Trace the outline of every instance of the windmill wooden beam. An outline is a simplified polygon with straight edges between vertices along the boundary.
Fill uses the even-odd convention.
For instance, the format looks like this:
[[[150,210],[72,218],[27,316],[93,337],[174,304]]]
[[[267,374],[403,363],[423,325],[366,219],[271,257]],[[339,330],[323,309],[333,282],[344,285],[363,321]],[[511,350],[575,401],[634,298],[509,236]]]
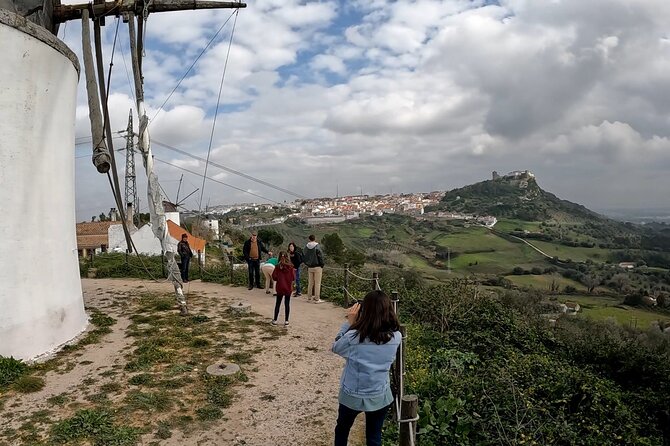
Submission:
[[[141,16],[144,10],[145,5],[143,1],[129,0],[119,0],[119,1],[99,3],[99,4],[92,3],[65,5],[58,5],[54,6],[53,19],[55,23],[62,23],[71,20],[76,20],[81,19],[83,10],[89,10],[92,17],[96,17],[112,15],[116,16],[131,12]],[[148,4],[147,9],[148,13],[203,9],[227,9],[246,8],[246,3],[231,1],[191,0],[154,0]]]

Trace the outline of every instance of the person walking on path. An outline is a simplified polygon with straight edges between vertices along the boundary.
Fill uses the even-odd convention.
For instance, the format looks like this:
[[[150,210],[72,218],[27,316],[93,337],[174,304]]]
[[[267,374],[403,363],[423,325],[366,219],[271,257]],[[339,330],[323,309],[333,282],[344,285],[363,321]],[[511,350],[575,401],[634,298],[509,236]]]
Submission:
[[[290,306],[290,301],[292,288],[295,277],[295,269],[287,253],[283,251],[279,255],[279,262],[272,274],[272,278],[275,282],[276,296],[276,302],[274,312],[274,317],[272,321],[272,325],[276,325],[282,300],[284,300],[285,315],[284,326],[289,326]]]
[[[268,294],[272,293],[273,286],[273,282],[272,275],[278,262],[278,257],[270,257],[266,262],[262,263],[260,268],[263,273],[265,281],[265,293]]]
[[[295,270],[295,292],[294,297],[301,296],[300,271],[300,267],[303,261],[303,257],[300,251],[297,250],[297,246],[294,242],[290,242],[288,246],[288,255]]]
[[[309,241],[306,246],[304,251],[303,260],[308,269],[308,282],[307,299],[316,303],[320,303],[324,302],[320,298],[320,290],[324,263],[323,254],[318,243],[317,243],[314,234],[309,235]]]
[[[366,446],[382,446],[381,434],[385,416],[394,398],[390,388],[389,371],[401,341],[400,326],[389,297],[381,291],[372,291],[365,296],[362,305],[357,303],[348,309],[347,320],[341,327],[331,350],[347,360],[340,381],[338,418],[335,430],[335,446],[346,446],[350,430],[358,414],[364,411],[366,420]]]
[[[261,288],[260,281],[260,265],[261,253],[266,253],[271,256],[271,252],[267,250],[262,241],[258,239],[256,232],[252,232],[250,238],[243,244],[243,256],[248,265],[249,285],[249,290],[253,289],[254,285],[258,288]]]
[[[180,270],[181,278],[184,283],[188,283],[189,281],[188,277],[189,267],[190,260],[193,255],[193,253],[188,242],[188,237],[185,233],[181,235],[181,240],[177,246],[177,252],[180,257],[180,262],[179,266]]]

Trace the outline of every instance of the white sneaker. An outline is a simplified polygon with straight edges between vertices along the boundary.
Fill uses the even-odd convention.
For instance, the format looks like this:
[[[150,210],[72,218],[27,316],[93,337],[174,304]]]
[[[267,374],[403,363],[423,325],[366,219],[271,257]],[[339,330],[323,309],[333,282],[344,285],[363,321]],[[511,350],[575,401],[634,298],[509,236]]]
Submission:
[[[271,323],[271,325],[275,326],[277,325],[277,321],[276,320],[272,320]]]
[[[289,326],[289,321],[285,321],[284,326]]]
[[[326,302],[325,301],[320,299],[316,299],[315,301],[314,299],[314,303],[318,304]]]

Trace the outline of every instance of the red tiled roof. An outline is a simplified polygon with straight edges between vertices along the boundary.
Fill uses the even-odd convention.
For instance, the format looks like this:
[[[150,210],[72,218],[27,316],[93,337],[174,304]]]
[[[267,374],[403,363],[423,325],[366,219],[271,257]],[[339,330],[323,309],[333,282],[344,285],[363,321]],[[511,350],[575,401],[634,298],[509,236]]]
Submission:
[[[181,234],[187,234],[188,238],[189,245],[192,250],[204,252],[205,248],[206,240],[198,238],[189,233],[188,231],[170,220],[167,220],[167,226],[170,236],[179,241],[181,240]]]
[[[108,230],[110,226],[122,223],[118,221],[104,221],[102,222],[90,222],[78,223],[76,224],[77,246],[78,249],[96,249],[101,247],[101,245],[109,246],[108,234]]]
[[[76,235],[103,235],[107,236],[108,228],[112,225],[121,224],[121,221],[104,221],[100,222],[85,222],[76,224]]]

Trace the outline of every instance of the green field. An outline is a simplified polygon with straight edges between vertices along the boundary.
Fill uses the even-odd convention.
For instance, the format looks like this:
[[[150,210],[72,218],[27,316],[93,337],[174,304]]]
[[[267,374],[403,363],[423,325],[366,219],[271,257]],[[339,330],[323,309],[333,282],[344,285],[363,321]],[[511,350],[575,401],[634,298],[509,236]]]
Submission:
[[[571,279],[565,278],[558,274],[547,274],[545,275],[509,275],[505,277],[518,287],[531,287],[540,290],[550,290],[553,282],[554,283],[559,286],[559,290],[563,290],[567,286],[575,287],[578,291],[583,292],[587,291],[586,287],[580,283]]]
[[[567,246],[556,243],[533,240],[527,240],[532,244],[547,254],[552,257],[557,257],[561,260],[570,259],[574,261],[583,262],[589,259],[595,262],[605,262],[608,258],[611,251],[607,249],[598,248],[572,247]]]
[[[516,231],[520,229],[523,231],[524,230],[531,232],[536,232],[540,231],[540,222],[531,222],[513,219],[507,219],[503,218],[498,220],[494,228],[499,231],[506,232]]]
[[[546,266],[546,259],[530,247],[522,243],[511,242],[496,235],[484,228],[476,227],[462,229],[455,233],[439,235],[433,240],[444,248],[449,247],[456,254],[451,261],[451,266],[454,271],[464,273],[501,274],[509,273],[516,266],[530,268],[537,266],[542,267]]]
[[[631,326],[636,326],[643,329],[647,328],[652,322],[661,320],[670,321],[670,317],[666,315],[643,309],[626,306],[621,304],[621,299],[606,297],[589,296],[579,295],[560,295],[557,299],[561,302],[578,302],[581,308],[579,314],[597,320],[605,320],[609,318],[613,318],[622,325]]]

